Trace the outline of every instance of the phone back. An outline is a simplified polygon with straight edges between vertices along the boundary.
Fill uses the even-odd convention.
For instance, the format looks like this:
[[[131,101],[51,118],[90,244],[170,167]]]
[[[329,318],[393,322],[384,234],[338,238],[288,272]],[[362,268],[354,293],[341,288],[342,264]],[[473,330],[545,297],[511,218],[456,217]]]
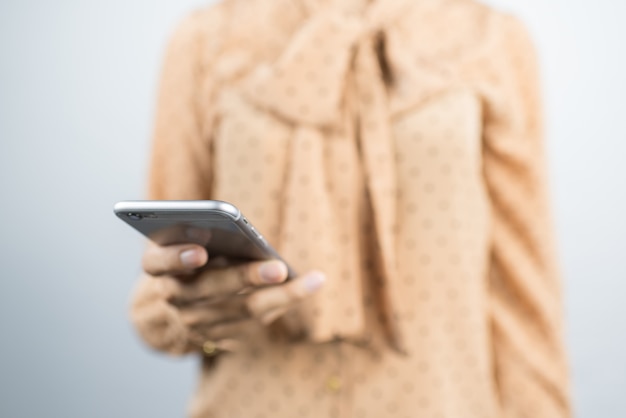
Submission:
[[[212,257],[223,256],[233,259],[259,260],[280,258],[275,251],[255,229],[236,207],[226,202],[214,201],[124,201],[116,204],[114,210],[118,217],[157,244],[166,245],[192,243],[204,246]]]

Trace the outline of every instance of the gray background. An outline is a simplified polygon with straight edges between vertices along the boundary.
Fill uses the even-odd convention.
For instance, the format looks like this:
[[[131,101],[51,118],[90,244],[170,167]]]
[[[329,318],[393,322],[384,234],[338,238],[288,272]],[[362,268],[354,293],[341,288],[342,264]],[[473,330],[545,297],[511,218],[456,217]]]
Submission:
[[[142,196],[156,82],[163,45],[175,22],[203,1],[91,0],[2,0],[0,8],[0,417],[180,417],[196,378],[194,359],[168,359],[148,352],[135,337],[127,321],[128,296],[138,271],[142,240],[113,216],[110,207],[117,200]],[[579,417],[626,417],[626,358],[625,305],[626,277],[626,129],[623,100],[626,96],[625,3],[612,0],[573,2],[569,0],[493,0],[495,4],[523,16],[535,37],[543,65],[553,195],[566,289],[569,349],[573,368],[575,405]]]

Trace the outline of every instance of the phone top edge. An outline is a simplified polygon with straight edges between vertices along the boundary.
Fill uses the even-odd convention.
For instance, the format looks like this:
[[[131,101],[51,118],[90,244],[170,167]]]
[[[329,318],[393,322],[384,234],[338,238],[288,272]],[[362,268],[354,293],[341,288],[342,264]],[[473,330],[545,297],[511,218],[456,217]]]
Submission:
[[[119,201],[114,206],[114,211],[118,216],[123,213],[138,211],[154,211],[158,210],[173,211],[219,211],[226,214],[236,221],[241,217],[241,212],[233,205],[227,202],[215,200],[131,200],[127,201]]]

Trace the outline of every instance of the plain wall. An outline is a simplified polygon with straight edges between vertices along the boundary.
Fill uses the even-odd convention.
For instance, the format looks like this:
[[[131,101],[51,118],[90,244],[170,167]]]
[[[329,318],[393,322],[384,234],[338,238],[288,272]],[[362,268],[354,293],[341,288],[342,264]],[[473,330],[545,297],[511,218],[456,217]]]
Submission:
[[[165,40],[176,21],[203,1],[80,0],[34,1],[2,0],[0,10],[0,417],[181,417],[196,380],[196,365],[193,359],[171,359],[149,352],[136,338],[127,320],[129,294],[138,271],[142,240],[112,215],[112,204],[118,200],[142,197],[157,78]],[[626,326],[626,303],[626,127],[623,100],[626,96],[625,3],[616,1],[574,2],[563,0],[495,0],[491,2],[522,16],[533,33],[542,63],[548,130],[553,197],[565,282],[569,348],[573,372],[575,402],[578,417],[626,417]]]

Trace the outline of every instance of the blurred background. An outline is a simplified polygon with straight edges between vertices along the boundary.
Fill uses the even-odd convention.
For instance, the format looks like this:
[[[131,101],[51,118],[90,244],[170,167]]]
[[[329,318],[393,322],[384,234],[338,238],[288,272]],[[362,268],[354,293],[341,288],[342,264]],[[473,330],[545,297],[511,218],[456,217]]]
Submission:
[[[165,41],[178,19],[208,1],[86,0],[2,0],[0,7],[0,417],[183,417],[185,404],[196,382],[195,359],[170,359],[150,352],[138,341],[127,320],[129,294],[138,273],[142,239],[112,215],[112,205],[118,200],[143,197],[156,84]],[[577,417],[626,417],[626,302],[626,76],[626,24],[626,3],[609,0],[578,2],[563,0],[489,0],[491,4],[519,15],[532,31],[541,59],[548,126],[551,181],[565,285],[568,328],[567,334],[574,384],[573,391]]]

